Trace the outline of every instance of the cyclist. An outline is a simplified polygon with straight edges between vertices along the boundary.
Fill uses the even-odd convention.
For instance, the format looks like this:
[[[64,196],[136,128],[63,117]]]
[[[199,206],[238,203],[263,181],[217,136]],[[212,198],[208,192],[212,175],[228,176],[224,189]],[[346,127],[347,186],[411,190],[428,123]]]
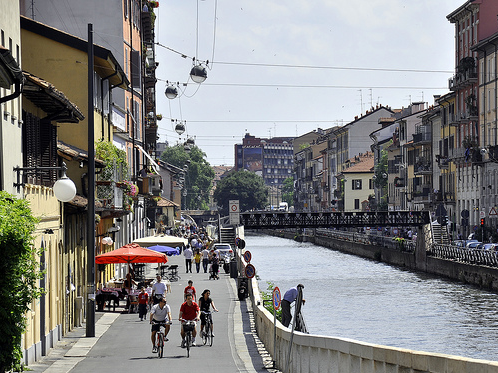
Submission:
[[[192,294],[193,295],[193,299],[195,302],[196,296],[196,290],[194,286],[193,287],[193,282],[192,280],[188,280],[188,285],[184,290],[184,299],[186,299],[186,295],[188,294]]]
[[[184,329],[183,320],[192,321],[199,321],[199,314],[200,310],[198,304],[193,301],[193,297],[190,293],[186,295],[186,301],[181,305],[179,315],[179,319],[182,323],[181,330],[181,335],[182,339],[181,348],[185,347],[185,334]],[[195,341],[196,333],[196,327],[194,324],[194,328],[192,332],[192,346],[196,345]]]
[[[153,303],[154,305],[159,303],[160,299],[162,299],[164,296],[166,292],[166,285],[161,280],[161,276],[157,274],[156,280],[157,280],[155,284],[153,285],[152,290],[152,297]]]
[[[200,331],[202,336],[204,326],[206,325],[206,317],[211,317],[209,314],[209,316],[202,312],[202,311],[206,312],[210,312],[210,307],[212,307],[215,312],[218,312],[217,308],[215,307],[214,303],[210,297],[210,290],[206,289],[202,292],[200,300],[199,301],[199,305],[201,312],[201,327]],[[211,318],[211,334],[213,338],[214,336],[213,327],[213,323]]]
[[[164,297],[159,300],[159,303],[153,306],[150,312],[150,323],[152,324],[151,331],[151,339],[153,346],[152,353],[157,353],[157,348],[155,344],[156,333],[159,331],[161,324],[164,324],[165,332],[165,337],[164,341],[168,341],[167,335],[168,335],[170,328],[169,322],[171,321],[171,311],[170,306],[166,304],[166,300]]]

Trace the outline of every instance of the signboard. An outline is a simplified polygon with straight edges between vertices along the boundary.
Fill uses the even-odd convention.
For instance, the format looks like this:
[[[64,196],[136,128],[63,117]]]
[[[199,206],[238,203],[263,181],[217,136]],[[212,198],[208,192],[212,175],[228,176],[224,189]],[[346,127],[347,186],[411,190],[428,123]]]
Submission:
[[[254,277],[255,275],[255,268],[252,264],[248,264],[245,269],[245,273],[246,277],[250,279]]]
[[[495,207],[491,207],[489,211],[489,217],[496,218],[498,214],[496,209]]]
[[[278,310],[280,308],[281,300],[281,295],[280,291],[278,287],[276,287],[273,289],[272,298],[273,306],[275,310]]]
[[[229,216],[230,224],[233,225],[239,225],[240,223],[240,215],[239,204],[239,200],[229,200]]]
[[[246,251],[243,255],[243,257],[246,262],[246,263],[250,263],[252,257],[252,253],[251,255],[250,251]]]
[[[485,211],[480,211],[480,218],[485,218],[486,217],[485,214],[486,216]]]

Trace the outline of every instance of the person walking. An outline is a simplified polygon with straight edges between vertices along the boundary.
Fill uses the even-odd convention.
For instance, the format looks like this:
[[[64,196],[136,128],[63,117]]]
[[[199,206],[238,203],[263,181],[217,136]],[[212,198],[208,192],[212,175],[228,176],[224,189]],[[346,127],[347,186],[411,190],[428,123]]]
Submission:
[[[199,250],[200,249],[196,249],[195,251],[194,260],[196,268],[196,272],[199,273],[200,269],[201,259],[201,254]]]
[[[144,319],[147,313],[148,294],[145,291],[145,287],[141,287],[141,290],[138,296],[138,297],[139,317],[141,321]]]
[[[282,324],[286,327],[288,327],[292,319],[292,316],[290,310],[291,304],[296,301],[298,296],[299,292],[298,288],[303,289],[305,285],[299,284],[295,287],[293,287],[286,291],[283,298],[281,303],[282,309]],[[302,299],[302,304],[305,305],[305,299]]]
[[[192,273],[192,266],[193,252],[190,246],[191,245],[188,245],[183,254],[185,258],[186,268],[186,273]]]
[[[209,251],[206,245],[204,248],[201,253],[204,273],[207,273],[209,261]]]

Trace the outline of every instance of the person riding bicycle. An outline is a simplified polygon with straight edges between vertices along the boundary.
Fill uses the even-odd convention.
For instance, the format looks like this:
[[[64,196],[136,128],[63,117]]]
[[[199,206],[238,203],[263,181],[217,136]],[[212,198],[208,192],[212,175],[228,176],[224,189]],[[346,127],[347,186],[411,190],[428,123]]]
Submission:
[[[170,330],[171,312],[170,306],[166,304],[166,300],[164,297],[160,299],[158,304],[154,305],[151,309],[150,314],[150,323],[152,324],[151,331],[151,339],[153,346],[152,354],[157,352],[157,348],[155,344],[156,333],[160,330],[160,326],[164,324],[165,332],[164,331],[165,337],[164,341],[168,341],[168,338],[166,338]]]
[[[199,305],[201,313],[200,317],[201,321],[201,327],[200,331],[202,336],[204,326],[206,325],[206,319],[207,317],[211,317],[211,315],[207,315],[203,312],[210,312],[210,308],[211,306],[216,313],[219,310],[215,307],[214,303],[210,297],[210,290],[206,289],[202,292],[200,299],[199,300]],[[211,336],[214,337],[213,327],[213,323],[211,318],[210,330],[211,328]]]
[[[179,315],[179,319],[182,323],[181,328],[181,332],[180,332],[182,339],[181,348],[185,347],[186,342],[185,341],[184,320],[189,321],[199,321],[199,314],[200,310],[198,304],[193,301],[193,297],[190,293],[186,295],[186,301],[181,305]],[[196,345],[195,341],[196,333],[196,327],[195,324],[192,333],[192,346]]]
[[[192,280],[188,280],[188,285],[184,290],[184,299],[186,299],[186,295],[188,294],[192,294],[193,295],[193,299],[195,302],[196,296],[196,290],[194,286],[193,287],[193,282]]]
[[[161,299],[165,296],[166,290],[166,285],[161,280],[161,276],[159,275],[158,274],[156,278],[157,282],[153,285],[152,290],[152,300],[154,305],[158,304],[160,300]]]

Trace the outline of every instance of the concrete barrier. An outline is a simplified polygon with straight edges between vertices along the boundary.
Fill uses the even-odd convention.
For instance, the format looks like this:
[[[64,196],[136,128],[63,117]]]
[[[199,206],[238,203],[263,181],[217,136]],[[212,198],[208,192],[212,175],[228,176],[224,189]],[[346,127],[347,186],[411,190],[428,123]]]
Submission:
[[[277,368],[287,373],[430,373],[498,373],[498,362],[404,349],[367,343],[350,339],[331,337],[295,332],[292,345],[290,362],[286,371],[291,331],[277,321],[276,340],[274,340],[274,332],[273,315],[263,307],[263,301],[261,297],[257,280],[253,278],[249,283],[250,297],[253,306],[255,322],[258,335],[275,362]],[[239,268],[242,273],[245,264],[239,255]],[[276,352],[274,357],[274,346]]]

